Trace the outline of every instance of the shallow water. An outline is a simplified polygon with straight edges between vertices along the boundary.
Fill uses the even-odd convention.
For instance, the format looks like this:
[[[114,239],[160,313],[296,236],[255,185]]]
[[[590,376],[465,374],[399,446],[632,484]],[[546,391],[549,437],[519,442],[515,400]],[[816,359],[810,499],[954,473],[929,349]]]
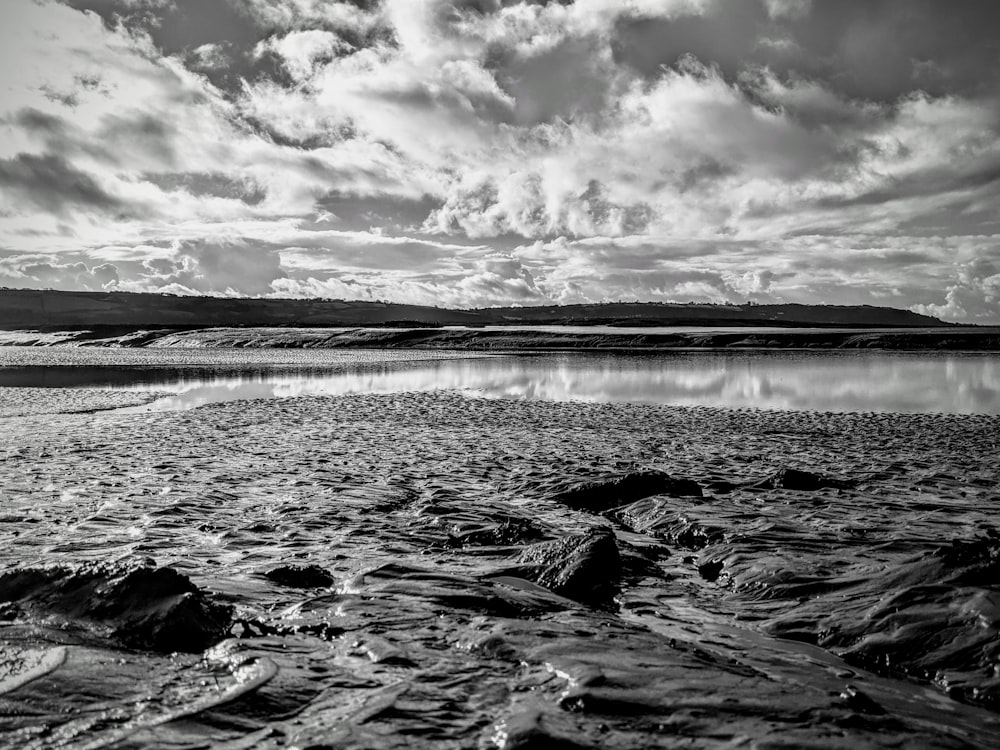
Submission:
[[[744,408],[832,411],[1000,413],[1000,355],[869,352],[694,352],[636,355],[575,353],[444,358],[408,363],[370,363],[362,368],[323,369],[324,356],[301,358],[299,368],[270,370],[261,355],[253,367],[220,363],[211,368],[94,364],[86,350],[78,350],[79,363],[72,367],[24,364],[0,368],[0,386],[94,387],[170,393],[142,409],[162,410],[185,409],[221,401],[318,395],[421,392],[448,390],[481,397],[558,401],[630,402]]]
[[[996,416],[744,410],[656,404],[471,397],[441,391],[264,398],[147,414],[62,412],[107,397],[106,389],[0,389],[2,469],[0,609],[0,747],[260,747],[992,747],[1000,727],[1000,622],[998,501],[1000,422]],[[186,368],[232,367],[232,354],[180,354]],[[300,355],[247,355],[255,365],[302,367]],[[389,372],[376,358],[326,363]],[[644,486],[648,470],[667,471],[676,481]],[[306,572],[275,573],[285,566],[315,566]],[[583,484],[632,475],[631,483]],[[575,543],[603,539],[587,554]],[[400,360],[401,373],[427,366]],[[805,469],[813,481],[778,470]]]

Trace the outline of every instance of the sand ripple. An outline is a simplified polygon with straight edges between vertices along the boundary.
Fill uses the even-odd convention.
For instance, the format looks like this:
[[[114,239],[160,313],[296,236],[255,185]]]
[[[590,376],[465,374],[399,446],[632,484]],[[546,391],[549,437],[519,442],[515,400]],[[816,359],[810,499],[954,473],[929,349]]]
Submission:
[[[974,416],[788,413],[631,405],[478,400],[445,393],[229,402],[185,412],[125,415],[108,412],[3,419],[0,561],[6,569],[132,565],[149,558],[184,575],[219,606],[233,606],[233,626],[215,650],[174,656],[124,648],[120,640],[90,628],[76,629],[29,606],[0,611],[3,659],[65,649],[65,663],[0,695],[0,744],[15,747],[159,746],[348,747],[638,747],[643,746],[990,747],[1000,726],[994,707],[997,649],[996,520],[1000,418]],[[614,503],[566,503],[568,488],[592,487],[639,470],[659,479],[655,495],[616,496]],[[619,561],[595,605],[576,583],[611,550]],[[850,481],[802,491],[773,478],[785,467]],[[576,568],[553,568],[552,550],[587,550]],[[702,491],[672,493],[664,475]]]

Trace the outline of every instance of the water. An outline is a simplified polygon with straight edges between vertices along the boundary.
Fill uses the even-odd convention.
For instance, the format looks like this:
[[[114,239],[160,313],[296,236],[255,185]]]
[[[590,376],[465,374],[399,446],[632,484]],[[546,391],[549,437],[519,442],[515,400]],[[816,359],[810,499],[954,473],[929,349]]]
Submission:
[[[222,401],[303,396],[448,391],[489,398],[622,403],[643,403],[788,410],[984,414],[1000,414],[1000,356],[993,354],[957,354],[864,352],[687,352],[643,355],[557,354],[492,356],[377,365],[358,370],[323,370],[318,356],[311,367],[305,358],[295,370],[268,371],[265,359],[242,371],[229,365],[209,369],[160,367],[94,366],[53,367],[24,365],[0,369],[0,386],[89,387],[166,392],[172,394],[140,409],[161,410],[187,409]]]
[[[989,356],[812,353],[474,357],[350,352],[49,350],[1,353],[0,429],[0,748],[416,748],[849,747],[992,748],[1000,731],[1000,562],[997,359]],[[107,396],[171,391],[152,412],[61,413]]]

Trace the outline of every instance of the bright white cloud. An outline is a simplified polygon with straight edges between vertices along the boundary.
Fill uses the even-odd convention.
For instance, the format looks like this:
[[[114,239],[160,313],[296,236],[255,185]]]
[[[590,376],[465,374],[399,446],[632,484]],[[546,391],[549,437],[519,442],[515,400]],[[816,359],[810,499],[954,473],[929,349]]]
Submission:
[[[282,37],[273,37],[258,44],[257,50],[258,54],[269,50],[281,57],[293,78],[300,81],[310,78],[320,62],[350,48],[350,46],[335,34],[324,30],[311,29],[302,31],[294,31]]]
[[[863,301],[882,299],[955,318],[1000,319],[992,231],[983,231],[1000,200],[1000,98],[989,92],[946,97],[905,90],[895,100],[858,101],[819,79],[746,64],[737,75],[690,55],[648,73],[626,63],[616,35],[622,26],[718,16],[727,10],[719,0],[579,0],[569,5],[431,0],[387,0],[363,10],[347,2],[240,0],[261,36],[244,52],[222,43],[201,44],[166,58],[144,32],[108,28],[99,18],[52,2],[17,1],[17,23],[0,27],[0,192],[0,248],[7,250],[5,277],[20,286],[39,282],[219,293],[357,296],[455,304],[616,299]],[[759,10],[774,40],[810,15],[809,1],[769,0]],[[250,74],[227,89],[209,82],[242,54],[257,62],[277,60],[286,77]],[[367,201],[408,216],[405,221],[359,207]]]

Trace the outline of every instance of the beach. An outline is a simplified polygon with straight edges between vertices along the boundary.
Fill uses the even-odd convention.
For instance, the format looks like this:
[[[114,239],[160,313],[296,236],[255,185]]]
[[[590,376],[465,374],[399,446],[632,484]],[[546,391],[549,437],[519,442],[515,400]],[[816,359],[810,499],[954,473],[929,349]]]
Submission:
[[[311,396],[224,402],[182,411],[120,413],[113,409],[156,397],[93,389],[3,389],[3,405],[2,632],[6,672],[0,675],[0,735],[6,747],[609,747],[988,747],[1000,726],[998,607],[994,586],[1000,543],[995,521],[999,418],[985,415],[836,413],[479,398],[449,392]]]
[[[952,351],[1000,351],[1000,328],[986,326],[888,327],[799,327],[702,325],[698,326],[649,326],[638,328],[617,326],[515,325],[467,327],[361,326],[338,327],[300,326],[185,327],[120,325],[79,327],[71,330],[60,328],[10,328],[0,331],[0,345],[153,348],[293,349],[416,350],[508,352],[529,351],[657,351],[734,348],[773,349]]]

